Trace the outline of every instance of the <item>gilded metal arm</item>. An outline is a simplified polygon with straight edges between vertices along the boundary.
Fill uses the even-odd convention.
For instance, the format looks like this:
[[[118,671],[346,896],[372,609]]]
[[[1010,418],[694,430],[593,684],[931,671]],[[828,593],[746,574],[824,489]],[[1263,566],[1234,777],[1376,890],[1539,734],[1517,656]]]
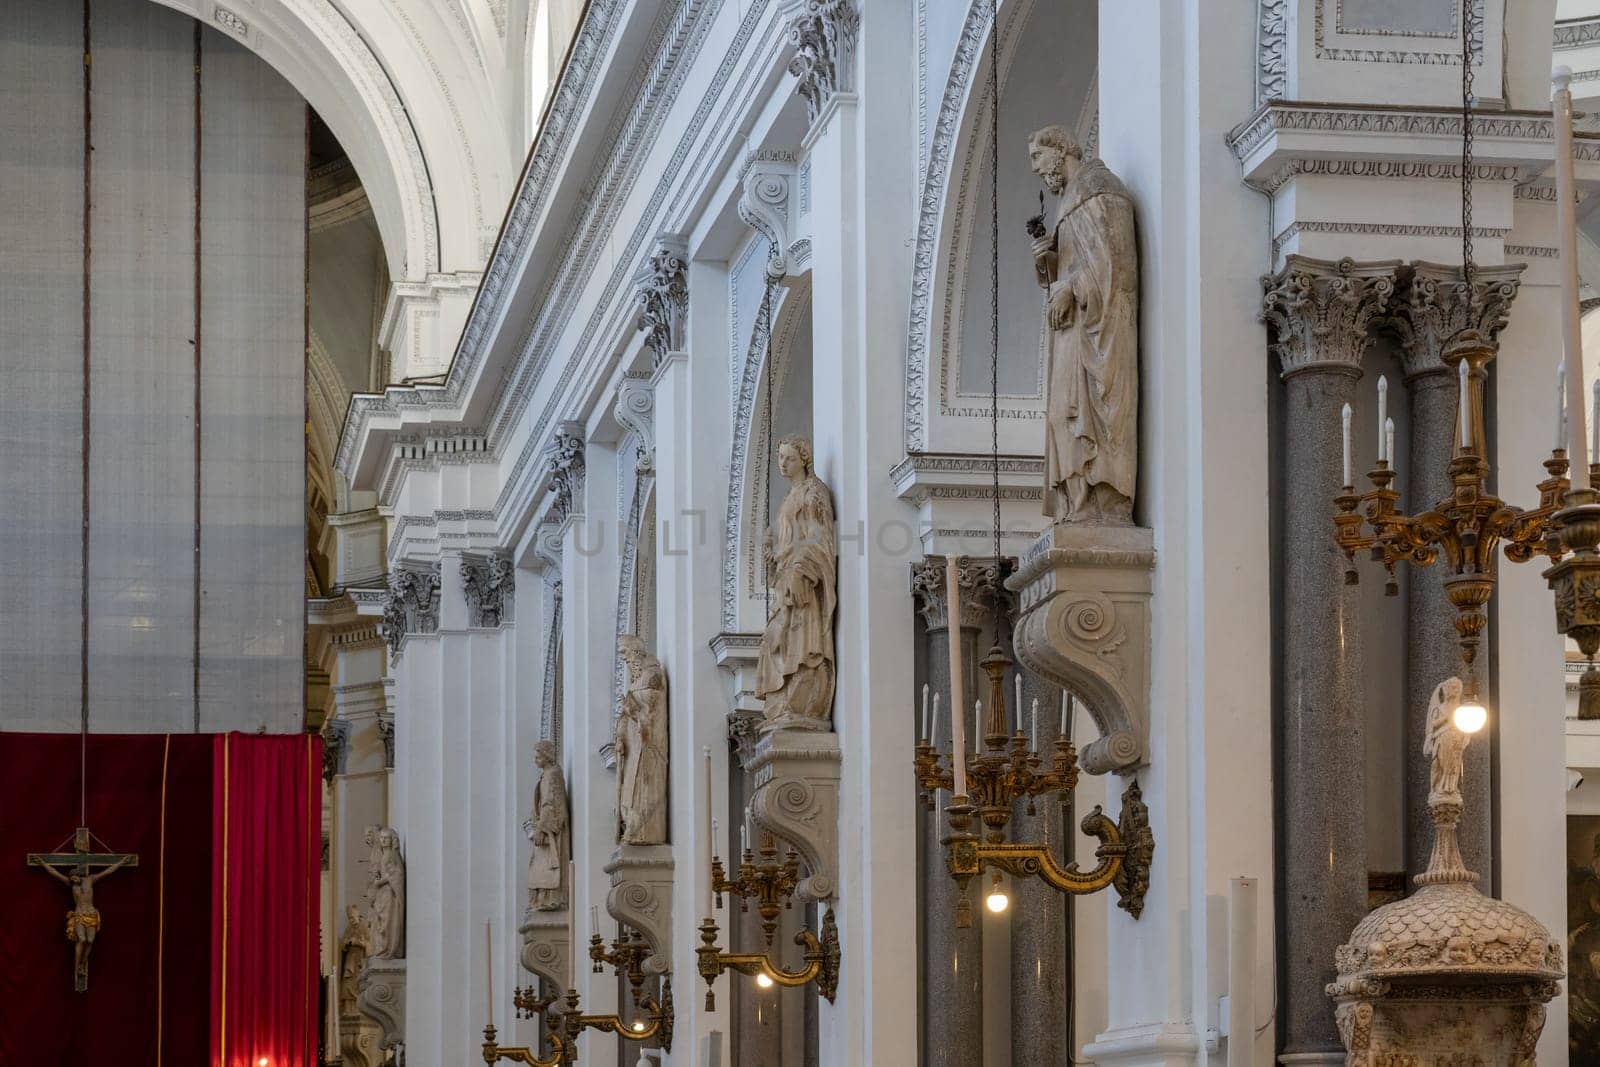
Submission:
[[[551,1032],[552,1052],[550,1058],[540,1058],[534,1050],[528,1047],[498,1046],[496,1039],[497,1033],[494,1025],[487,1025],[484,1030],[483,1057],[486,1065],[502,1061],[525,1064],[531,1067],[561,1067],[572,1062],[566,1055],[567,1046],[558,1034]]]
[[[778,967],[766,953],[724,953],[717,946],[718,926],[711,917],[705,918],[701,926],[702,945],[697,950],[700,974],[707,981],[706,1010],[714,1009],[714,982],[724,971],[731,970],[753,977],[764,977],[778,986],[796,987],[815,982],[821,995],[831,1003],[836,996],[841,956],[837,928],[832,910],[824,912],[821,937],[808,930],[802,930],[795,935],[794,943],[804,948],[804,966],[795,972]]]
[[[635,1006],[642,1006],[643,984],[646,976],[643,969],[644,962],[653,953],[644,938],[637,931],[619,925],[618,938],[608,947],[597,932],[591,936],[589,954],[593,964],[593,973],[602,973],[604,964],[612,965],[617,976],[626,977],[629,981]]]
[[[560,1031],[570,1046],[585,1029],[613,1033],[630,1041],[645,1041],[659,1037],[662,1048],[670,1053],[675,1017],[670,978],[664,978],[662,998],[659,1002],[652,997],[643,997],[639,1005],[645,1015],[627,1023],[619,1014],[583,1014],[579,1009],[577,990],[569,989],[566,995],[566,1010],[551,1024]]]

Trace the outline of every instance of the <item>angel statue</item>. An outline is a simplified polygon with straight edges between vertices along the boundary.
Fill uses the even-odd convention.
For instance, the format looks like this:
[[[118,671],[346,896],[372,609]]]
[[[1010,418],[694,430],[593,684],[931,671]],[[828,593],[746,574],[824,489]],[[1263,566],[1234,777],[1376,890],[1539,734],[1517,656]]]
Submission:
[[[1440,804],[1463,805],[1461,786],[1464,764],[1464,752],[1471,738],[1455,727],[1452,717],[1462,698],[1463,684],[1459,678],[1452,677],[1437,685],[1430,699],[1423,753],[1431,762],[1428,804],[1430,808]]]

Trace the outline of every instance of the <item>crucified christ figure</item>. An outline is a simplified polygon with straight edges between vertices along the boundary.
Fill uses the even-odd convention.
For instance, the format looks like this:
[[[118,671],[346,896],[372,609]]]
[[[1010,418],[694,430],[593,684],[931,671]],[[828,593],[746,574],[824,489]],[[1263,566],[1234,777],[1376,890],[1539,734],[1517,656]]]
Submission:
[[[100,913],[93,903],[93,887],[96,881],[115,871],[137,857],[127,854],[92,875],[84,865],[69,866],[67,874],[50,863],[41,862],[37,864],[53,877],[69,887],[75,905],[66,915],[66,938],[74,944],[75,975],[80,989],[86,986],[89,954],[101,923]]]

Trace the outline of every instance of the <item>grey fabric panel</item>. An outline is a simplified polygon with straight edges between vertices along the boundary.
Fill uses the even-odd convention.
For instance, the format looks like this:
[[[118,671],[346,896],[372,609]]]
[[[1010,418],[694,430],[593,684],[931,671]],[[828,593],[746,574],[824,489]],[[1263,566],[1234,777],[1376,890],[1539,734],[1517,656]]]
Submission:
[[[76,729],[80,712],[81,538],[82,177],[82,14],[79,4],[42,0],[7,5],[5,28],[0,33],[0,227],[0,400],[0,728],[22,730]]]
[[[91,728],[101,732],[190,730],[193,721],[194,321],[194,139],[193,20],[167,8],[134,0],[95,0],[91,7],[92,100],[91,243],[89,538],[89,711]]]
[[[208,30],[203,43],[202,165],[203,359],[200,728],[206,731],[237,729],[297,730],[303,719],[305,476],[305,103],[281,77],[230,39]]]

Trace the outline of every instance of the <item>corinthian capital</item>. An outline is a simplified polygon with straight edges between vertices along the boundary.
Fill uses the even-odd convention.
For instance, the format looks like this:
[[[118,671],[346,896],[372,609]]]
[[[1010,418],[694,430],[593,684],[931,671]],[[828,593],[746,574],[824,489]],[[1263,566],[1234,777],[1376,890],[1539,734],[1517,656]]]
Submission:
[[[1395,289],[1400,260],[1359,263],[1347,257],[1336,262],[1295,255],[1286,256],[1285,265],[1276,275],[1262,277],[1264,296],[1259,318],[1275,330],[1270,349],[1279,359],[1281,375],[1285,378],[1309,369],[1335,367],[1357,369],[1372,340],[1371,321],[1386,310]]]
[[[686,345],[685,330],[688,308],[687,266],[681,242],[662,239],[636,280],[640,309],[637,326],[646,332],[645,344],[652,352],[654,365],[658,366],[668,352],[685,350]]]
[[[994,559],[964,557],[958,565],[958,587],[961,600],[960,626],[972,628],[980,627],[988,620],[1001,594],[1001,578]],[[912,591],[929,630],[948,628],[947,565],[945,556],[929,556],[912,564]]]
[[[580,503],[585,472],[585,446],[583,425],[572,421],[564,421],[557,426],[551,444],[546,451],[545,458],[550,477],[553,500],[550,513],[552,520],[558,524],[564,522]]]
[[[860,17],[855,0],[805,0],[803,11],[790,26],[790,41],[797,51],[787,70],[797,78],[797,90],[806,101],[810,121],[814,123],[834,94],[854,90],[854,55],[860,24]]]
[[[1465,329],[1475,330],[1496,344],[1499,332],[1508,322],[1510,307],[1519,289],[1523,264],[1475,268],[1470,294],[1460,267],[1419,261],[1411,264],[1392,313],[1384,319],[1384,325],[1395,333],[1401,344],[1405,372],[1408,378],[1451,371],[1440,358],[1447,341]]]

